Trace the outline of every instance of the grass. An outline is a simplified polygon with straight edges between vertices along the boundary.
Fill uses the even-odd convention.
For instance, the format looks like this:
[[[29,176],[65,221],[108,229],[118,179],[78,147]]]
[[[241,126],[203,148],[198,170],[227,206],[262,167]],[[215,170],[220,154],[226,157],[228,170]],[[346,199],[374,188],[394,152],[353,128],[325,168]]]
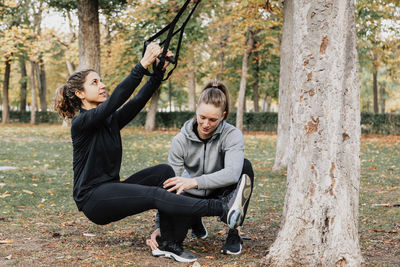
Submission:
[[[0,265],[18,265],[53,266],[57,265],[120,266],[171,266],[177,264],[169,260],[152,258],[144,242],[153,229],[154,211],[150,211],[104,226],[97,226],[87,220],[82,213],[78,212],[72,198],[72,152],[69,129],[57,126],[41,125],[32,127],[27,125],[0,126],[0,166],[15,166],[16,170],[0,171]],[[400,207],[388,207],[382,204],[400,204],[400,137],[369,136],[363,138],[361,160],[362,166],[360,200],[360,242],[366,265],[395,266],[400,264]],[[197,253],[200,264],[204,266],[256,265],[259,259],[263,258],[278,232],[285,191],[285,173],[281,171],[270,171],[274,161],[276,136],[258,133],[245,135],[246,155],[254,165],[256,178],[255,190],[249,210],[247,220],[241,231],[252,240],[244,240],[244,252],[239,256],[225,256],[218,253],[224,241],[226,228],[216,218],[209,218],[205,220],[210,236],[205,240],[199,241],[188,238],[185,243],[187,247]],[[166,162],[170,142],[177,131],[164,131],[149,133],[132,129],[122,131],[124,152],[121,177],[126,177],[135,172],[152,165]]]

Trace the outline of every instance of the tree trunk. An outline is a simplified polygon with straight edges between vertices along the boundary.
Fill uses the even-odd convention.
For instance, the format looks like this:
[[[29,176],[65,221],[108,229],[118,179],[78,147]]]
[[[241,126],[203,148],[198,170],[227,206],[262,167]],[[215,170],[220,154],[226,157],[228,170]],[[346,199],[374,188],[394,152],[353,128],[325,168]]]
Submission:
[[[21,76],[20,83],[20,111],[25,111],[26,109],[27,88],[27,76],[26,63],[24,58],[22,57],[19,58]]]
[[[255,112],[259,112],[259,79],[260,65],[259,67],[260,61],[260,56],[258,52],[255,52],[255,62],[256,66],[255,79],[253,86],[253,100],[254,110]]]
[[[191,111],[195,111],[196,107],[196,92],[195,94],[196,88],[196,81],[194,65],[191,66],[193,66],[189,71],[188,75],[189,77],[188,81],[189,81],[189,87],[188,94],[189,100],[188,104],[190,112]],[[193,59],[192,64],[194,64],[194,56]]]
[[[385,112],[386,96],[386,91],[384,87],[382,85],[379,89],[380,94],[380,98],[381,102],[380,105],[381,109],[381,113],[384,114]]]
[[[243,56],[242,65],[242,69],[240,86],[238,100],[238,104],[236,118],[236,126],[239,130],[243,131],[243,119],[244,113],[245,95],[247,78],[248,70],[248,61],[255,42],[254,35],[251,29],[249,27],[248,32],[249,36],[248,37],[247,46],[245,52]]]
[[[11,61],[9,57],[6,57],[5,64],[5,70],[3,84],[3,89],[2,108],[2,123],[4,124],[9,123],[10,119],[9,112],[9,96],[8,94],[9,90],[9,86],[11,67]]]
[[[155,129],[156,123],[156,115],[157,111],[158,101],[160,97],[161,92],[160,87],[153,95],[151,99],[150,105],[148,109],[147,116],[146,114],[145,130],[150,131],[156,130]]]
[[[377,68],[375,65],[373,68],[373,98],[374,114],[379,113],[378,100],[378,90],[377,73]]]
[[[79,31],[79,69],[91,68],[100,73],[100,40],[99,21],[98,4],[98,0],[79,0],[78,5]]]
[[[36,90],[35,71],[35,67],[36,63],[33,61],[31,61],[31,119],[30,123],[32,124],[36,124],[36,111],[37,107],[36,102]]]
[[[279,89],[278,110],[277,142],[275,157],[275,161],[272,169],[277,170],[287,167],[288,155],[290,147],[289,145],[290,119],[290,99],[292,84],[294,82],[293,77],[295,73],[295,67],[292,65],[293,61],[293,25],[294,16],[293,3],[292,1],[284,2],[284,18],[281,42],[280,71]]]
[[[219,70],[216,76],[216,77],[218,80],[222,80],[224,76],[225,60],[225,51],[227,44],[230,32],[229,29],[230,24],[227,24],[219,28],[220,31],[224,31],[224,33],[221,37],[220,41],[219,42],[219,49],[218,53],[219,61]]]
[[[42,111],[46,111],[47,109],[46,90],[45,75],[44,71],[44,67],[40,66],[40,61],[42,61],[43,60],[39,59],[39,62],[35,62],[35,70],[37,85],[39,97],[40,105],[40,110]],[[43,83],[44,81],[44,85]]]
[[[38,66],[39,68],[39,74],[40,82],[39,93],[41,109],[43,111],[47,111],[47,90],[46,75],[45,66],[41,55],[40,57]]]
[[[74,72],[75,67],[73,65],[69,60],[66,60],[66,63],[69,75],[72,75]]]
[[[291,27],[293,60],[289,63],[296,70],[290,78],[292,81],[290,102],[293,110],[289,119],[290,126],[289,143],[292,148],[288,159],[287,186],[281,228],[263,263],[272,266],[361,266],[362,259],[358,235],[358,218],[360,170],[360,94],[358,76],[358,61],[356,43],[354,1],[340,0],[330,2],[303,0],[286,0],[284,8],[284,28]]]
[[[169,108],[169,112],[172,112],[172,83],[170,78],[168,81],[168,96]]]

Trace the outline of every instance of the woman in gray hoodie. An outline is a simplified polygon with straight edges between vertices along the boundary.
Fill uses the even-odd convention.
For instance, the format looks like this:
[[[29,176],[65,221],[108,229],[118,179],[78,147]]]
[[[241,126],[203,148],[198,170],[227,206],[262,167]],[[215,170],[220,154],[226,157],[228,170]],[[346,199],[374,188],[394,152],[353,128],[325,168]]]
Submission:
[[[164,186],[168,191],[200,198],[221,198],[234,190],[241,176],[245,174],[251,178],[251,192],[252,192],[254,176],[251,164],[244,156],[244,139],[240,130],[226,122],[229,112],[229,96],[227,88],[223,83],[217,80],[211,80],[204,88],[198,100],[195,117],[184,124],[180,133],[175,136],[172,142],[168,158],[169,165],[174,169],[176,176],[165,181]],[[237,229],[230,229],[226,240],[221,250],[222,254],[241,254],[242,242]],[[201,218],[192,218],[190,222],[181,222],[181,227],[192,228],[192,236],[204,239],[208,234]],[[155,238],[159,233],[157,229],[146,243],[154,249],[157,245]],[[246,213],[249,200],[244,209]]]

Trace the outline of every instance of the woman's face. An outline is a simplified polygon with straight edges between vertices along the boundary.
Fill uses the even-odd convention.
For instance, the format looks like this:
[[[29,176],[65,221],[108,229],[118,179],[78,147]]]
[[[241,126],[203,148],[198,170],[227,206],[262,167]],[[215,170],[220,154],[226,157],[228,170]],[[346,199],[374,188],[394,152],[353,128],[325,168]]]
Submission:
[[[221,121],[224,119],[225,113],[222,109],[221,107],[217,107],[212,104],[209,104],[201,103],[197,106],[196,113],[196,117],[198,125],[197,128],[199,136],[203,139],[207,139],[211,137],[213,133],[216,129]]]
[[[86,77],[83,87],[84,87],[84,91],[76,91],[76,95],[82,100],[82,107],[86,109],[89,109],[97,107],[100,103],[102,103],[107,99],[107,95],[105,90],[106,86],[103,84],[101,79],[98,73],[94,72],[90,72]]]

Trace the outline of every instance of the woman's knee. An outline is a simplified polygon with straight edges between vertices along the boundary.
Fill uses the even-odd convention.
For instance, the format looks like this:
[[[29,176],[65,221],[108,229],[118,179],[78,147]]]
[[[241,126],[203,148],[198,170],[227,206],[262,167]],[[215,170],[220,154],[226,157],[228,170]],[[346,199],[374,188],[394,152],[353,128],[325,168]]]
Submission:
[[[176,176],[174,171],[172,167],[170,165],[166,164],[158,164],[160,165],[156,165],[157,169],[161,172],[160,173],[168,178],[174,177]]]

